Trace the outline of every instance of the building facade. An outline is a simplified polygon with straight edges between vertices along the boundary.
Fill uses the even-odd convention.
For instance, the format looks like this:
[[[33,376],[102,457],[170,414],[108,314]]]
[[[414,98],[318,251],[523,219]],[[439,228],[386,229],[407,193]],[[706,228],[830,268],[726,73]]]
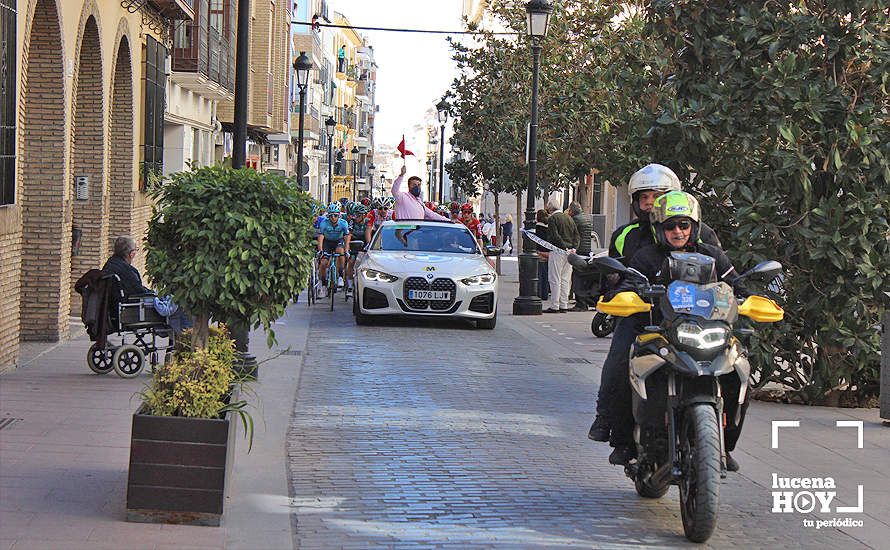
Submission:
[[[0,123],[3,133],[0,154],[0,345],[0,370],[15,367],[20,340],[53,341],[67,337],[71,315],[79,315],[79,296],[72,291],[73,284],[86,270],[103,265],[116,235],[129,234],[139,239],[144,235],[152,206],[146,187],[152,179],[147,175],[162,165],[163,117],[165,100],[167,55],[170,46],[173,21],[194,18],[190,0],[0,0],[3,48]],[[141,254],[136,267],[143,268]]]

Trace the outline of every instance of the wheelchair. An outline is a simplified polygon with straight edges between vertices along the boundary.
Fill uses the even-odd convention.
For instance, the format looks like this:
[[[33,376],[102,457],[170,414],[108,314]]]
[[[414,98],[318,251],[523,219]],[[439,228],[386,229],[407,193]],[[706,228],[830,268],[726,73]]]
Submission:
[[[176,331],[169,325],[168,318],[158,313],[154,308],[154,294],[133,295],[125,297],[117,275],[105,274],[99,279],[103,285],[96,284],[96,288],[104,288],[104,296],[96,297],[97,300],[106,299],[105,307],[97,306],[106,312],[105,322],[101,329],[89,331],[95,341],[87,352],[87,365],[96,374],[107,374],[113,370],[122,378],[133,378],[139,375],[148,359],[153,369],[160,361],[161,353],[167,354],[173,350]],[[107,338],[113,334],[120,338],[120,345],[115,345]],[[159,339],[166,339],[165,346],[158,342]],[[84,313],[84,323],[88,324]]]

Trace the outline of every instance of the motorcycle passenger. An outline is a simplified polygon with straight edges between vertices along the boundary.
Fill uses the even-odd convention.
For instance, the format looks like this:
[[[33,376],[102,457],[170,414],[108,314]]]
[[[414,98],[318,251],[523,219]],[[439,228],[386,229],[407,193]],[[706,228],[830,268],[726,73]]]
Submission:
[[[645,244],[654,242],[649,213],[656,198],[670,191],[681,191],[681,185],[678,177],[669,167],[653,163],[643,167],[632,175],[628,184],[628,192],[631,198],[633,210],[637,217],[635,220],[616,229],[611,236],[609,247],[609,256],[616,258],[630,258]],[[608,421],[609,410],[616,386],[628,374],[617,365],[622,356],[626,356],[628,347],[633,340],[628,331],[620,327],[624,320],[616,317],[610,350],[602,368],[601,379],[596,408],[596,417],[587,435],[591,440],[604,442],[610,440],[610,429]],[[698,240],[719,247],[720,242],[712,228],[701,222]],[[614,284],[617,280],[617,275],[611,274],[604,279]],[[600,292],[606,292],[609,288],[602,288]]]
[[[714,258],[718,279],[732,285],[738,275],[729,259],[720,247],[700,241],[700,209],[697,199],[690,194],[680,191],[672,191],[655,199],[650,213],[651,229],[656,241],[643,245],[628,262],[628,266],[637,270],[647,277],[652,284],[670,284],[669,271],[665,268],[671,251],[697,252]],[[629,338],[622,337],[619,343],[624,346],[620,359],[620,369],[624,374],[614,389],[615,394],[609,410],[609,420],[611,428],[611,442],[615,449],[609,459],[612,464],[625,464],[637,455],[632,433],[634,424],[630,386],[627,375],[629,356],[628,351],[635,337],[642,332],[642,327],[649,323],[648,314],[638,314],[627,319],[622,325]],[[725,430],[725,443],[728,471],[738,471],[738,464],[728,453],[734,449],[741,431],[741,421],[738,427],[729,422]],[[724,388],[726,418],[734,418],[737,406],[738,388]],[[612,293],[634,289],[634,281],[625,278],[616,287]],[[742,410],[742,422],[747,404],[746,400]]]
[[[348,223],[342,218],[340,209],[342,205],[338,202],[333,202],[328,206],[326,218],[319,223],[318,250],[327,254],[343,254],[351,239]],[[322,283],[321,297],[323,298],[328,284],[327,280],[330,257],[322,255],[318,261],[319,278]],[[337,257],[338,279],[338,286],[343,286],[343,279],[344,257]]]

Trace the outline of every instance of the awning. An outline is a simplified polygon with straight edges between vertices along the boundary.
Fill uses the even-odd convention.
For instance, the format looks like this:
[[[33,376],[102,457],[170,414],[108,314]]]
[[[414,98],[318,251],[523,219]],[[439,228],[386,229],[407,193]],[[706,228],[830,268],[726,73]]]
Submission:
[[[291,143],[291,138],[289,134],[285,133],[280,133],[278,134],[268,134],[267,139],[268,143],[278,145],[283,144],[287,144]]]

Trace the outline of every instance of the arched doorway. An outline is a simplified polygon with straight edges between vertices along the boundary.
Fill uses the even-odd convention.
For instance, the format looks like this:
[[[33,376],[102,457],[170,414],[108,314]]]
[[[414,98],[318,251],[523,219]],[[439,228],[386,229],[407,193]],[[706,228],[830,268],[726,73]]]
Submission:
[[[94,17],[90,15],[85,25],[80,46],[74,103],[72,165],[72,208],[73,212],[71,274],[71,315],[79,315],[81,299],[73,289],[73,283],[89,269],[101,267],[108,250],[107,224],[103,223],[105,192],[104,169],[105,149],[104,112],[101,53],[97,23]]]
[[[23,234],[21,285],[21,339],[54,341],[65,335],[68,329],[70,256],[70,203],[65,195],[67,173],[66,166],[65,122],[63,53],[57,8],[54,0],[37,0],[25,46],[22,91],[22,133],[24,137],[21,149],[20,163]]]
[[[111,244],[117,235],[132,234],[132,219],[134,184],[134,164],[135,160],[133,135],[135,126],[133,111],[133,97],[131,55],[130,47],[126,37],[122,37],[118,49],[114,64],[111,96],[110,145],[110,168],[108,214],[105,218],[109,221],[107,237]]]

